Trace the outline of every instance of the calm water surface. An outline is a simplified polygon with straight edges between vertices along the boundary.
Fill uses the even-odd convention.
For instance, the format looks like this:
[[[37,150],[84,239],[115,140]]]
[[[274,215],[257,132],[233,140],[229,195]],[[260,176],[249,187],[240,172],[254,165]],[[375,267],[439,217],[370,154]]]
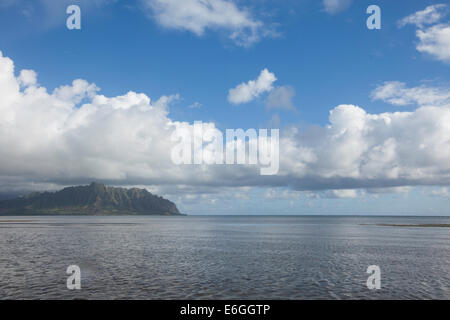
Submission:
[[[397,224],[443,223],[450,224],[450,218],[374,217],[253,217],[235,216],[209,217],[190,216],[180,217],[0,217],[0,271],[0,299],[266,299],[450,299],[450,228],[386,227],[362,224],[392,223]],[[66,268],[73,264],[80,266],[82,286],[81,291],[69,291],[66,287]],[[382,273],[382,290],[372,291],[366,287],[368,265],[379,265]],[[28,220],[24,222],[4,222],[4,220]]]

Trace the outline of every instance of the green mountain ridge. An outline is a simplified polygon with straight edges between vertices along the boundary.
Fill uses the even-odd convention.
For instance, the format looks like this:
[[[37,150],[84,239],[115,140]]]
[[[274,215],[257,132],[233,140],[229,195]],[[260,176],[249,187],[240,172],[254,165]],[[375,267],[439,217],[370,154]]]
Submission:
[[[133,188],[129,189],[113,187],[108,187],[102,184],[94,182],[87,186],[80,186],[68,187],[56,192],[37,192],[15,199],[0,201],[0,216],[3,215],[181,215],[176,206],[173,202],[151,193],[144,189]]]

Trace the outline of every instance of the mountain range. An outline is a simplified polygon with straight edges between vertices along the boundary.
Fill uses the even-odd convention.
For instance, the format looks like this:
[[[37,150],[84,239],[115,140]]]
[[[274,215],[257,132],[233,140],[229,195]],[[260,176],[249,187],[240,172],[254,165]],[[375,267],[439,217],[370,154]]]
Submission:
[[[181,214],[174,203],[159,196],[155,195],[144,189],[134,188],[130,189],[106,186],[103,184],[93,182],[89,185],[68,187],[56,192],[36,192],[14,199],[0,201],[0,215],[113,215],[181,215]]]

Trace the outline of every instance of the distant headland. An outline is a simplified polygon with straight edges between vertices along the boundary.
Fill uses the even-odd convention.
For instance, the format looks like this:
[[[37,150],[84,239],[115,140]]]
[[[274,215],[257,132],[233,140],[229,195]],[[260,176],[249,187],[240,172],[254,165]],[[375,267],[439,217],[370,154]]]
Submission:
[[[81,186],[68,187],[56,192],[37,192],[21,197],[14,199],[0,201],[0,216],[53,215],[93,215],[97,216],[114,215],[164,215],[168,216],[177,215],[182,215],[173,202],[151,193],[144,189],[133,188],[129,189],[113,187],[109,187],[102,184],[93,182],[89,185]]]

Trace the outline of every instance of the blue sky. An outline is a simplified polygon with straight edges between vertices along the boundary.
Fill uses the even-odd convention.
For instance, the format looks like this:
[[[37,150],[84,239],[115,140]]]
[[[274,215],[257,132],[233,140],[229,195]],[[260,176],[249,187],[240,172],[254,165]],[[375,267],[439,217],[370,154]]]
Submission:
[[[288,0],[247,1],[213,0],[216,5],[230,4],[218,16],[227,17],[226,10],[241,14],[242,21],[237,26],[232,18],[216,24],[203,16],[184,16],[177,10],[184,5],[196,7],[198,1],[169,1],[173,7],[167,7],[164,0],[121,1],[103,0],[93,1],[9,0],[0,5],[0,51],[14,62],[16,78],[22,69],[33,69],[38,75],[37,84],[50,92],[63,85],[70,85],[74,79],[84,79],[102,89],[98,93],[108,97],[122,96],[131,91],[147,95],[154,102],[162,96],[179,95],[167,107],[167,118],[173,121],[192,123],[197,120],[213,123],[220,131],[229,128],[280,128],[281,134],[293,129],[307,133],[305,140],[317,130],[325,131],[330,122],[330,111],[340,105],[356,105],[371,115],[413,112],[421,108],[438,107],[446,118],[449,108],[450,79],[446,29],[450,21],[446,6],[439,6],[443,1]],[[386,178],[371,165],[371,171],[363,177],[341,169],[333,178],[329,164],[308,164],[308,169],[300,175],[295,166],[285,171],[286,178],[253,181],[251,177],[230,175],[225,183],[170,179],[165,180],[152,174],[143,180],[121,167],[120,174],[96,174],[94,169],[78,168],[72,172],[69,165],[50,175],[30,174],[27,168],[4,169],[1,175],[8,178],[5,187],[12,186],[16,189],[51,188],[95,179],[118,185],[141,185],[162,194],[175,201],[186,213],[306,214],[310,213],[335,214],[448,214],[449,194],[447,187],[449,168],[444,165],[449,153],[442,146],[424,142],[421,148],[443,151],[439,158],[429,152],[412,165],[408,156],[418,156],[414,148],[396,152],[395,166],[412,174],[400,174]],[[273,88],[246,103],[234,104],[228,100],[229,90],[258,77],[264,68],[276,76]],[[70,3],[81,6],[82,30],[67,30],[65,9]],[[381,8],[382,30],[369,30],[366,26],[366,8],[374,3]],[[288,99],[292,107],[267,106],[268,97],[278,88],[288,88],[292,94]],[[432,119],[422,125],[418,114],[414,127],[399,126],[397,145],[405,145],[408,130],[418,131],[433,123]],[[383,140],[371,145],[373,138],[360,142],[367,148],[365,156],[372,160],[371,152],[390,141],[382,128],[375,136]],[[395,97],[408,103],[392,102],[392,94],[380,89],[388,82],[403,83],[402,96]],[[430,7],[440,16],[435,19],[425,12],[401,27],[400,20]],[[447,148],[448,132],[445,128],[432,134]],[[309,146],[315,139],[304,142],[317,156],[326,147]],[[238,40],[229,38],[233,32],[243,32]],[[257,40],[251,40],[245,32],[256,32]],[[223,178],[222,174],[207,174],[217,180]],[[420,17],[430,18],[425,25],[420,25]],[[420,40],[416,32],[423,32],[428,38]],[[429,38],[437,33],[442,34],[439,40]],[[420,50],[421,41],[430,46]],[[73,108],[80,108],[81,102],[76,102]],[[20,143],[22,136],[14,138]],[[249,31],[248,24],[256,29]]]
[[[449,73],[442,72],[443,64],[418,55],[414,49],[415,37],[413,27],[397,28],[397,20],[425,7],[431,1],[376,1],[382,9],[382,30],[372,31],[367,29],[365,8],[374,1],[355,1],[349,9],[339,14],[330,15],[323,11],[320,1],[268,1],[261,9],[275,15],[270,21],[277,24],[278,37],[265,39],[249,48],[237,47],[220,32],[211,31],[200,37],[186,31],[166,30],[156,24],[132,1],[118,1],[96,8],[90,8],[82,14],[83,22],[81,31],[70,31],[65,28],[65,11],[58,17],[44,15],[28,18],[20,12],[20,6],[2,10],[0,35],[2,50],[16,61],[17,68],[38,69],[40,82],[48,88],[53,88],[81,77],[97,84],[105,95],[112,96],[123,94],[130,90],[147,93],[156,97],[166,94],[179,93],[184,101],[170,109],[174,117],[186,120],[212,120],[226,127],[252,127],[265,126],[271,114],[263,110],[261,99],[243,107],[232,107],[225,101],[228,89],[248,79],[255,78],[264,67],[276,74],[280,84],[290,85],[298,89],[294,102],[300,113],[279,114],[284,124],[303,123],[326,124],[330,108],[341,103],[361,104],[369,112],[391,111],[391,106],[371,101],[369,95],[376,85],[391,79],[416,85],[425,79],[449,81]],[[186,110],[185,106],[197,101],[206,107],[199,110]],[[52,27],[40,26],[42,19],[57,19]],[[124,5],[134,5],[130,9]]]

